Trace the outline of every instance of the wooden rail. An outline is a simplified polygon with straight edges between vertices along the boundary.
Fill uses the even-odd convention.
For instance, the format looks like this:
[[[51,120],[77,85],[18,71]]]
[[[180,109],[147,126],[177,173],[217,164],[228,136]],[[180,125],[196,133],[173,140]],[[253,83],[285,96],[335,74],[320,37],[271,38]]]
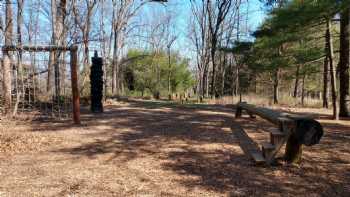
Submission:
[[[17,46],[11,45],[13,46],[3,46],[2,49],[4,51],[23,51],[38,52],[42,52],[59,51],[68,51],[73,50],[77,47],[75,45],[69,46],[58,46],[54,45],[38,46]]]
[[[242,117],[242,111],[246,111],[252,118],[256,115],[272,123],[277,126],[277,129],[273,129],[269,130],[270,134],[270,142],[262,143],[262,153],[265,158],[267,163],[270,164],[274,161],[275,156],[285,143],[287,143],[286,147],[285,156],[286,161],[292,163],[298,163],[301,161],[302,149],[302,145],[311,146],[319,143],[323,135],[323,129],[320,123],[313,119],[304,116],[300,116],[261,107],[259,107],[243,102],[237,104],[236,114],[236,118]]]

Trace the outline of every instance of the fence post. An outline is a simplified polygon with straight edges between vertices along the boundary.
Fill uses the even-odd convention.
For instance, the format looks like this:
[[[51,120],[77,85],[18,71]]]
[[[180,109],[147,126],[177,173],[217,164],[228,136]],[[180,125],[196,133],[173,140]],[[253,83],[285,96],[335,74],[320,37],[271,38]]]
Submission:
[[[78,63],[78,48],[76,45],[72,45],[70,49],[70,53],[71,59],[70,63],[71,71],[71,81],[72,85],[73,105],[73,119],[75,124],[80,124],[80,100],[78,82],[78,76],[77,72],[78,68],[77,61]]]

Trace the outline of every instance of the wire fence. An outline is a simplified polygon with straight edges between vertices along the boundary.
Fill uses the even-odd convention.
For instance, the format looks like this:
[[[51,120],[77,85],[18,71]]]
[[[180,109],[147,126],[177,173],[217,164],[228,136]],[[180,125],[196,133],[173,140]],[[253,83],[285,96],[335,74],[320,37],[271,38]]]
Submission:
[[[12,93],[12,105],[13,116],[19,116],[23,114],[27,115],[32,113],[36,118],[47,119],[51,118],[58,119],[67,119],[71,117],[72,111],[72,94],[69,57],[69,53],[65,52],[59,52],[55,55],[49,52],[19,52],[17,51],[12,53]]]

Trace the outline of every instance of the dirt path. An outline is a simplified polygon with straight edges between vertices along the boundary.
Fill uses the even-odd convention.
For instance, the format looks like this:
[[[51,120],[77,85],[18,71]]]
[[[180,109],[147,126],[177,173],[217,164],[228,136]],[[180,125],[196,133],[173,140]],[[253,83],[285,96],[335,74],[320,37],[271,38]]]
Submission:
[[[29,124],[8,125],[0,133],[4,142],[0,150],[0,197],[7,196],[289,196],[346,196],[350,190],[350,143],[350,127],[338,125],[325,125],[329,128],[334,127],[331,133],[327,132],[322,144],[305,150],[305,158],[302,166],[279,166],[271,168],[256,167],[242,152],[236,139],[229,129],[232,124],[241,123],[253,137],[260,135],[256,126],[261,120],[233,120],[233,110],[227,107],[215,106],[180,107],[163,103],[143,102],[131,102],[106,107],[105,113],[99,115],[83,114],[83,127],[76,127],[65,122],[41,122],[35,121]]]

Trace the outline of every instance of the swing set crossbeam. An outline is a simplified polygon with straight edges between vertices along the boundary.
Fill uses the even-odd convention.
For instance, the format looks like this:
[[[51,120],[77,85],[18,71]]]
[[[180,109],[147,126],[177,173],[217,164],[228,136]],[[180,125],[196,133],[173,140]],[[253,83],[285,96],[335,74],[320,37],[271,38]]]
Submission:
[[[48,45],[46,46],[18,46],[13,45],[9,46],[3,46],[2,49],[4,52],[15,51],[21,51],[38,52],[42,52],[63,51],[69,51],[70,53],[70,58],[71,78],[72,91],[73,99],[73,120],[75,124],[80,124],[80,99],[78,83],[78,47],[77,45],[65,46]],[[6,63],[10,63],[7,60]]]

